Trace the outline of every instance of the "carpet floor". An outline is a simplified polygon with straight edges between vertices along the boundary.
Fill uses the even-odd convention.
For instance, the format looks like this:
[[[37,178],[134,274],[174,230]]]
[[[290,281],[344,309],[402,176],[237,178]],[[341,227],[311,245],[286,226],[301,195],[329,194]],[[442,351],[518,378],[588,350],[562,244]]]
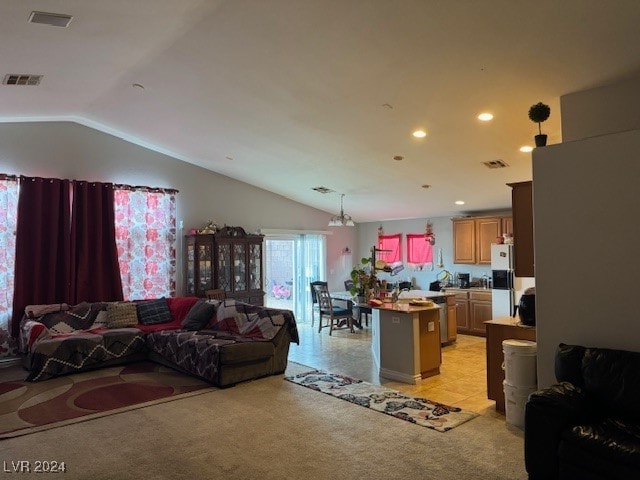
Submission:
[[[169,368],[150,362],[136,363],[63,376],[39,382],[11,381],[0,383],[0,438],[22,435],[83,421],[161,402],[175,400],[182,397],[201,393],[214,387],[199,379],[181,374]]]
[[[1,440],[2,459],[7,462],[44,460],[66,462],[66,479],[202,479],[206,478],[279,480],[287,479],[324,480],[334,478],[351,479],[526,480],[523,459],[523,436],[520,430],[506,426],[504,420],[482,415],[444,434],[406,422],[288,382],[280,375],[243,383],[228,389],[213,390],[203,394],[19,437]],[[290,363],[286,375],[294,375],[310,368]],[[42,474],[21,474],[21,478],[41,478]]]

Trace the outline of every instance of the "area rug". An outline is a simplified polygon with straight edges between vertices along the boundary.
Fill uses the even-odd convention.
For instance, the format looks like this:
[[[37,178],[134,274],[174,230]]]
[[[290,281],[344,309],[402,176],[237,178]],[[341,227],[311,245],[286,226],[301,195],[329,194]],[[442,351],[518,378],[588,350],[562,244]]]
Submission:
[[[475,412],[464,411],[459,408],[437,403],[421,397],[411,397],[395,390],[372,384],[344,375],[328,373],[320,370],[314,370],[291,376],[285,376],[286,380],[358,405],[422,426],[441,432],[445,432],[457,426],[478,416]]]
[[[16,381],[0,383],[0,439],[18,436],[70,424],[146,406],[204,393],[216,389],[211,384],[149,361],[63,376],[39,382]]]

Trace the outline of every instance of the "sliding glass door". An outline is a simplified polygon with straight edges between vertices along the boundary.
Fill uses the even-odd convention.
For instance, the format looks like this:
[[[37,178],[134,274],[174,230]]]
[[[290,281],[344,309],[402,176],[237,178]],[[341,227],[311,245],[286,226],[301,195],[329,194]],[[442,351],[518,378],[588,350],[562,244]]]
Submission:
[[[290,309],[294,312],[297,322],[302,323],[310,321],[311,303],[310,282],[318,280],[326,280],[326,243],[324,235],[312,234],[292,234],[288,235],[266,235],[265,240],[265,306]]]

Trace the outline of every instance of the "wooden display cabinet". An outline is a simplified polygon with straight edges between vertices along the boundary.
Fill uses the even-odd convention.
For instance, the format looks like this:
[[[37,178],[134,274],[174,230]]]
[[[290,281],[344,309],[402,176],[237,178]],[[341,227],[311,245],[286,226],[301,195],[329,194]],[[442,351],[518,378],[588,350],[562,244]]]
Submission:
[[[248,234],[240,227],[224,227],[214,234],[185,235],[185,294],[204,297],[206,290],[219,288],[224,289],[227,297],[256,305],[262,305],[264,293],[263,289],[262,258],[263,252],[262,248],[263,240],[263,235]]]

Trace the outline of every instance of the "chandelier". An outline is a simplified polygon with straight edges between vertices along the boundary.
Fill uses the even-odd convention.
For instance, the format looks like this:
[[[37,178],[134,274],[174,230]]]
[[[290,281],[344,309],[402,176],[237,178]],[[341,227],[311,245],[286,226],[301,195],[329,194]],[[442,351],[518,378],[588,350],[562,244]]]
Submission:
[[[351,216],[347,214],[344,214],[343,207],[343,199],[346,194],[341,194],[341,204],[340,213],[337,215],[332,217],[329,222],[328,226],[355,226]]]

